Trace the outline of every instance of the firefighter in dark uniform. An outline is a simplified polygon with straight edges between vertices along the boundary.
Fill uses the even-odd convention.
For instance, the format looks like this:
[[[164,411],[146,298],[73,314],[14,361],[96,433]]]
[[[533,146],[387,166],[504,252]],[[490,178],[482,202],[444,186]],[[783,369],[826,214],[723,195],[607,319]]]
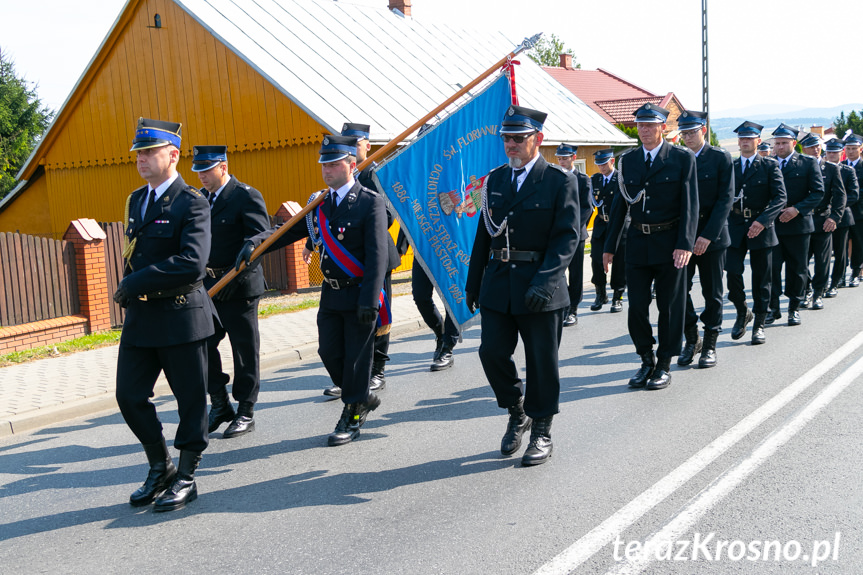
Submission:
[[[765,142],[763,142],[757,145],[757,154],[762,157],[772,157],[772,150],[770,144]],[[759,138],[760,140],[760,135]]]
[[[619,193],[618,172],[614,169],[615,159],[612,149],[603,149],[594,153],[594,161],[600,171],[591,177],[591,185],[592,193],[589,199],[596,210],[591,239],[591,263],[592,273],[591,282],[595,286],[596,298],[590,309],[598,312],[608,300],[606,288],[607,284],[607,275],[603,268],[603,254],[610,212],[614,197]],[[625,273],[625,239],[629,223],[627,217],[614,257],[615,263],[611,266],[610,283],[613,292],[610,311],[615,314],[622,311],[622,298],[626,288]]]
[[[663,133],[669,112],[664,108],[647,103],[635,111],[638,132],[643,145],[622,155],[619,164],[620,194],[614,199],[604,251],[604,270],[612,263],[628,211],[631,217],[626,242],[626,278],[628,290],[628,329],[643,364],[629,382],[631,388],[664,389],[671,382],[670,365],[672,357],[679,354],[683,336],[686,305],[687,266],[696,240],[699,208],[695,155],[690,151],[663,141]],[[656,304],[659,310],[657,356],[653,350],[654,340],[649,315],[651,286],[655,281]]]
[[[824,309],[823,297],[828,287],[831,256],[833,251],[833,234],[844,216],[846,200],[846,194],[838,165],[828,162],[821,158],[822,140],[817,134],[809,133],[800,142],[803,154],[814,158],[819,165],[824,183],[824,196],[814,211],[813,219],[814,231],[810,237],[810,244],[806,267],[807,275],[807,287],[801,307],[817,310]],[[814,276],[809,273],[808,260],[814,256]]]
[[[577,153],[578,145],[560,144],[557,149],[555,154],[559,165],[565,170],[572,173],[576,178],[578,186],[579,200],[581,211],[579,219],[581,226],[578,246],[568,268],[568,288],[570,300],[570,308],[563,322],[564,327],[572,326],[578,324],[577,313],[577,308],[583,298],[584,269],[584,254],[587,236],[587,226],[593,211],[593,207],[590,199],[592,194],[590,177],[574,169],[574,161]]]
[[[501,443],[501,452],[508,457],[519,449],[523,432],[532,427],[529,445],[522,458],[522,465],[543,464],[551,455],[553,447],[550,432],[553,417],[559,410],[560,387],[558,354],[564,318],[570,305],[565,272],[577,248],[581,226],[577,182],[573,174],[547,162],[539,152],[546,113],[518,106],[510,106],[505,113],[500,131],[509,163],[491,171],[483,191],[482,216],[471,255],[465,291],[467,305],[473,311],[481,307],[481,342],[479,354],[484,371],[500,407],[509,410],[509,422]],[[526,383],[519,377],[513,356],[519,336],[523,341],[526,359]]]
[[[221,289],[213,298],[222,325],[208,341],[208,390],[212,403],[208,421],[208,430],[211,434],[223,423],[230,423],[223,434],[223,438],[231,438],[250,432],[255,429],[254,408],[259,392],[259,355],[258,304],[265,287],[262,267],[257,265],[249,268]],[[239,181],[227,171],[227,146],[195,146],[191,171],[197,173],[211,207],[211,246],[204,285],[209,291],[234,265],[236,255],[246,240],[269,228],[270,224],[264,200],[259,191]],[[236,413],[229,400],[226,388],[231,376],[223,372],[221,358],[218,347],[226,334],[229,338],[232,351],[234,371],[232,394],[239,405]]]
[[[782,317],[779,308],[779,297],[782,292],[782,264],[785,263],[785,295],[789,298],[788,311],[788,326],[801,325],[799,309],[804,296],[808,274],[807,264],[809,253],[810,236],[815,229],[812,214],[824,196],[824,187],[820,169],[815,159],[795,152],[797,129],[782,123],[773,131],[775,155],[782,172],[787,195],[786,206],[780,213],[776,227],[779,245],[774,248],[773,275],[771,290],[771,309],[765,322],[769,324]]]
[[[678,126],[685,144],[696,156],[696,169],[698,177],[699,217],[697,236],[692,257],[688,265],[688,280],[686,301],[685,344],[678,359],[678,365],[685,366],[693,362],[695,353],[702,351],[698,363],[698,368],[709,368],[716,365],[716,345],[722,322],[724,288],[722,279],[726,258],[726,250],[730,243],[728,228],[728,218],[734,195],[734,177],[732,159],[729,153],[706,142],[707,116],[705,112],[685,110],[678,119]],[[703,343],[698,335],[698,318],[690,294],[697,266],[705,307],[700,317],[704,327]]]
[[[355,180],[357,138],[350,136],[325,136],[320,151],[323,180],[329,187],[328,196],[316,209],[308,214],[305,225],[294,226],[271,245],[268,252],[310,236],[320,252],[321,269],[324,276],[317,320],[319,336],[319,355],[334,384],[341,388],[342,414],[328,440],[330,446],[344,445],[357,438],[368,414],[380,405],[380,399],[370,388],[374,339],[377,328],[390,322],[391,318],[382,290],[388,264],[386,213],[384,198]],[[237,257],[236,267],[249,262],[254,248],[259,245],[278,228],[271,228],[247,241]]]
[[[846,193],[846,206],[842,218],[833,234],[833,248],[834,260],[831,278],[831,285],[823,297],[832,298],[838,295],[838,287],[845,287],[845,273],[848,263],[848,245],[849,231],[855,224],[854,211],[859,201],[859,181],[853,168],[841,162],[842,153],[845,147],[845,142],[837,138],[834,138],[825,143],[825,160],[839,166],[844,189]]]
[[[855,223],[849,233],[851,241],[851,251],[849,255],[851,274],[847,286],[857,288],[860,284],[861,269],[863,269],[863,202],[858,201],[854,208]],[[845,138],[845,153],[846,157],[844,164],[853,168],[856,174],[859,185],[863,186],[863,159],[861,159],[861,146],[863,146],[863,136],[852,133]]]
[[[731,244],[727,250],[726,269],[729,301],[734,304],[737,314],[731,333],[733,341],[742,338],[746,331],[746,327],[753,319],[753,312],[747,307],[743,275],[747,251],[749,252],[754,316],[753,332],[751,343],[755,345],[766,343],[764,328],[771,296],[773,248],[778,245],[774,221],[785,206],[786,196],[783,177],[775,159],[757,153],[763,126],[747,120],[735,129],[741,154],[734,162],[735,195],[732,210],[729,216],[729,230]]]
[[[137,153],[137,170],[149,184],[131,193],[126,205],[126,237],[124,277],[114,295],[114,300],[126,309],[118,356],[116,398],[123,417],[144,448],[151,468],[146,481],[129,499],[133,506],[147,505],[155,501],[155,511],[167,511],[180,508],[197,498],[195,471],[208,444],[206,392],[207,386],[207,340],[214,332],[217,313],[202,283],[210,248],[210,211],[206,198],[196,189],[186,184],[177,172],[181,143],[180,124],[141,118],[130,150]],[[157,378],[163,370],[178,404],[179,422],[173,445],[181,451],[177,468],[168,452],[155,406],[150,400]]]

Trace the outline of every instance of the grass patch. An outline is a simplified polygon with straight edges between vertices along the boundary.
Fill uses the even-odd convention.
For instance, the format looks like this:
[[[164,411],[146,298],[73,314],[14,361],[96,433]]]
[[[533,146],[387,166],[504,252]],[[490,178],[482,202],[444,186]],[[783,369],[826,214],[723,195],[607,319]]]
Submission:
[[[8,366],[33,360],[42,359],[79,351],[85,351],[113,345],[119,342],[121,330],[111,330],[87,335],[82,337],[48,346],[43,346],[27,350],[0,355],[0,367]]]
[[[295,304],[269,304],[260,306],[258,312],[259,318],[264,318],[279,314],[288,313],[304,310],[306,309],[318,307],[319,299],[315,298],[316,299],[307,299]]]

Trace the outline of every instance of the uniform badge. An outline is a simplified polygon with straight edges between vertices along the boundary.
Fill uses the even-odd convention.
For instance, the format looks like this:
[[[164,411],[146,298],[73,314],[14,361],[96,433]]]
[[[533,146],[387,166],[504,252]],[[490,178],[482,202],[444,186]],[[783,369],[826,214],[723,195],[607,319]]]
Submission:
[[[323,140],[323,145],[329,145],[329,141],[328,137],[325,137]]]
[[[513,116],[515,113],[514,107],[511,106],[508,110],[507,113],[508,116]]]
[[[197,147],[194,147],[193,150],[193,155],[199,155],[199,151]]]
[[[337,235],[337,239],[339,240],[343,240],[344,238],[344,233],[346,228],[342,227],[340,227],[338,228],[339,234]]]

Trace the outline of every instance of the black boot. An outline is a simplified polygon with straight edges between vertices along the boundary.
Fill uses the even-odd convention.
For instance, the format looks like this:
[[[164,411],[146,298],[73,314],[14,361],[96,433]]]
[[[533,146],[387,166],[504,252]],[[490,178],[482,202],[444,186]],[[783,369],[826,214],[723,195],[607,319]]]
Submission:
[[[825,298],[834,298],[838,296],[838,291],[839,283],[835,284],[831,282],[827,289],[822,296]]]
[[[578,321],[577,314],[577,307],[570,307],[566,316],[563,322],[563,326],[566,327],[577,325]]]
[[[211,402],[211,406],[208,418],[208,433],[215,432],[222,423],[229,423],[233,421],[236,416],[234,409],[231,405],[227,393],[226,389],[223,385],[217,392],[210,394]]]
[[[155,502],[154,511],[159,512],[170,511],[182,508],[188,503],[195,500],[198,494],[196,484],[194,480],[194,475],[202,456],[200,452],[181,451],[176,476],[170,488],[160,497]]]
[[[652,375],[656,365],[656,361],[652,350],[641,355],[642,365],[633,377],[629,381],[629,387],[634,388],[643,388]]]
[[[537,419],[533,423],[529,444],[522,458],[522,466],[529,466],[538,465],[545,462],[551,457],[553,449],[553,444],[551,439],[550,432],[553,416],[549,416]]]
[[[380,405],[381,401],[374,392],[370,391],[366,402],[351,404],[345,404],[343,411],[335,429],[328,437],[328,446],[338,446],[346,444],[359,437],[361,427],[364,423],[369,413],[374,410]]]
[[[613,295],[610,311],[612,313],[618,313],[622,311],[622,299],[625,289],[615,289]]]
[[[596,311],[601,310],[604,304],[608,303],[608,298],[606,289],[606,285],[596,285],[596,298],[594,303],[590,307],[590,311]]]
[[[516,406],[508,408],[509,415],[509,419],[506,431],[501,441],[501,453],[506,456],[514,454],[520,447],[523,433],[531,427],[532,422],[531,418],[526,415],[523,408],[523,397]]]
[[[671,358],[657,358],[657,365],[649,381],[647,382],[646,389],[651,390],[656,390],[663,389],[669,386],[671,381],[670,366]]]
[[[813,297],[811,304],[811,309],[816,310],[824,310],[823,295],[823,290],[818,290],[814,292]]]
[[[699,335],[698,325],[694,323],[694,325],[686,327],[684,332],[685,338],[685,344],[679,356],[677,363],[680,366],[688,366],[693,362],[695,354],[702,350],[702,341]]]
[[[701,355],[699,359],[698,366],[700,368],[710,368],[715,366],[717,362],[716,353],[716,344],[719,333],[717,330],[705,330]]]
[[[228,427],[223,434],[223,438],[230,438],[242,435],[250,432],[255,429],[255,422],[253,418],[254,408],[254,403],[243,401],[239,403],[236,417]]]
[[[789,301],[788,316],[788,326],[794,326],[801,325],[802,322],[798,308],[801,303],[793,301]]]
[[[370,391],[383,391],[386,386],[384,371],[385,367],[385,362],[381,361],[374,361],[372,367],[370,383],[369,387]]]
[[[753,327],[752,339],[751,341],[752,345],[758,345],[766,343],[766,339],[764,327],[767,314],[761,313],[755,315]]]
[[[150,469],[144,484],[130,496],[130,505],[137,507],[147,505],[151,503],[169,487],[173,481],[176,474],[176,469],[168,452],[164,437],[160,441],[150,444],[142,444],[149,463]]]
[[[731,331],[731,339],[736,340],[742,338],[746,331],[747,325],[752,321],[754,316],[749,308],[744,303],[740,304],[733,302],[737,310],[737,316]]]
[[[449,344],[445,344],[441,349],[440,353],[436,355],[435,359],[430,368],[431,371],[440,371],[453,367],[454,361],[452,350],[453,349]]]
[[[804,298],[799,304],[799,308],[806,309],[810,309],[813,299],[814,293],[812,289],[807,288],[804,294]]]
[[[443,348],[444,344],[444,333],[435,331],[436,341],[436,347],[435,352],[433,357],[433,361],[437,361],[438,358]]]

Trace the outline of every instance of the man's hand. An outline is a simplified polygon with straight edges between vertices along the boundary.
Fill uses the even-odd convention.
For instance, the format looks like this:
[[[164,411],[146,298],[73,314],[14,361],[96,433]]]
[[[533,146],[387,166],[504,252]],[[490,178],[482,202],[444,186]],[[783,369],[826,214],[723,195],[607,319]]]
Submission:
[[[127,308],[129,303],[133,299],[131,293],[130,295],[121,281],[116,290],[113,296],[113,301],[120,305],[123,308]]]
[[[525,304],[532,312],[541,312],[550,301],[552,296],[544,289],[538,286],[532,285],[527,289],[525,296]]]
[[[251,262],[251,257],[253,252],[255,248],[254,244],[251,240],[247,240],[243,245],[237,256],[235,264],[235,268],[238,272],[240,269],[243,262],[248,266]]]
[[[679,269],[686,267],[689,262],[692,252],[686,250],[676,249],[673,253],[673,259],[675,267]]]
[[[798,210],[792,206],[790,206],[783,209],[780,214],[779,218],[780,222],[785,223],[790,221],[799,214]]]
[[[614,255],[613,253],[605,252],[603,255],[603,265],[604,273],[608,273],[609,268],[613,261]]]
[[[310,250],[306,247],[304,247],[302,253],[302,257],[306,264],[309,265],[311,264],[312,256],[311,258],[312,251]]]
[[[757,221],[753,221],[747,233],[747,237],[751,239],[756,238],[765,228],[761,223]]]
[[[378,310],[376,308],[367,306],[357,306],[357,317],[359,322],[365,324],[373,323],[377,318],[378,314]]]
[[[476,293],[470,292],[465,293],[466,304],[469,310],[472,314],[476,312],[479,308],[478,297]]]
[[[693,251],[694,255],[699,256],[703,255],[706,251],[710,245],[711,241],[703,237],[698,237],[695,243]]]
[[[832,232],[836,229],[837,225],[836,221],[831,218],[826,218],[823,227],[823,232]]]

